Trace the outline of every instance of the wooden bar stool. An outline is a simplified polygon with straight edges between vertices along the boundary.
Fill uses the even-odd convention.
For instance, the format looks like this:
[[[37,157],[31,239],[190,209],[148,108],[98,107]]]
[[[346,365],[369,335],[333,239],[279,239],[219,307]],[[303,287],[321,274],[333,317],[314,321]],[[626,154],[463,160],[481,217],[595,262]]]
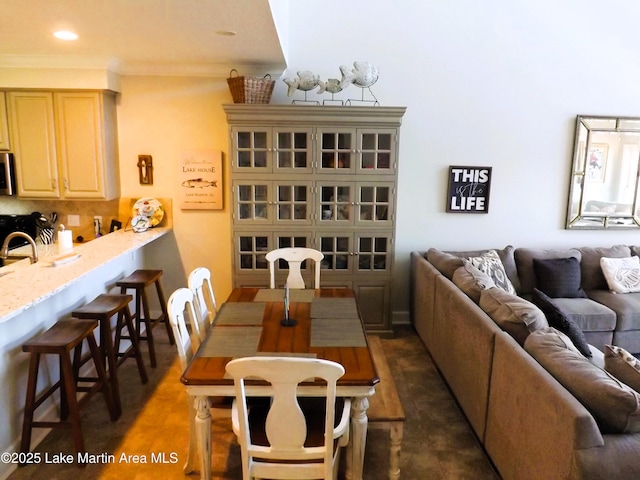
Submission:
[[[100,322],[100,349],[106,364],[116,407],[118,412],[122,412],[120,393],[117,374],[117,368],[128,358],[133,356],[136,360],[142,383],[147,383],[148,379],[141,352],[138,337],[129,308],[129,304],[133,299],[132,295],[112,294],[101,294],[89,303],[72,312],[72,316],[83,319],[94,319]],[[123,352],[120,352],[120,339],[129,339],[132,345]],[[117,314],[114,342],[111,320]],[[122,335],[122,331],[126,327],[129,335]]]
[[[120,415],[116,410],[103,362],[93,331],[99,324],[95,320],[68,319],[59,321],[49,329],[23,345],[22,350],[30,353],[30,360],[21,445],[21,452],[26,453],[30,451],[32,428],[70,427],[72,431],[73,441],[76,452],[85,452],[79,413],[79,409],[100,389],[103,393],[112,421],[117,420]],[[47,354],[58,355],[60,367],[60,380],[53,385],[38,398],[36,394],[40,357]],[[33,420],[35,410],[58,389],[61,389],[60,422]],[[79,371],[73,367],[78,364],[83,342],[86,338],[98,377],[79,377]],[[77,392],[88,392],[79,401],[76,396]],[[74,349],[74,365],[72,365],[70,353]]]
[[[157,364],[156,360],[154,342],[152,330],[159,322],[164,322],[170,342],[173,345],[175,341],[171,327],[169,323],[165,300],[160,280],[163,270],[143,270],[139,269],[116,283],[116,285],[121,287],[121,293],[124,294],[130,289],[135,290],[135,304],[136,312],[134,315],[140,339],[148,342],[151,366],[155,368]],[[162,314],[153,320],[151,317],[148,298],[146,292],[146,288],[150,286],[155,283],[156,290],[161,308]],[[145,334],[140,336],[140,324],[145,323]]]

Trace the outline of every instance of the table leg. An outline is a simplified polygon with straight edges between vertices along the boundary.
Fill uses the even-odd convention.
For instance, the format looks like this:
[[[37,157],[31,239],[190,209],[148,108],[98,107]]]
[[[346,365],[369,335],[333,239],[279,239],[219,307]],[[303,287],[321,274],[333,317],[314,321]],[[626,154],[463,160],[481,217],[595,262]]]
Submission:
[[[391,422],[390,429],[390,459],[389,480],[398,480],[400,477],[400,471],[399,464],[401,448],[401,443],[403,435],[403,422]]]
[[[196,396],[194,402],[196,412],[195,423],[195,428],[197,435],[197,439],[198,451],[200,459],[200,478],[203,480],[211,480],[211,417],[209,400],[208,396]]]
[[[197,447],[198,443],[196,436],[196,427],[195,423],[197,414],[195,404],[195,398],[188,395],[187,399],[188,409],[187,409],[189,421],[189,443],[186,462],[184,466],[184,473],[187,475],[197,471],[197,466],[196,464],[198,453]]]
[[[353,397],[351,404],[351,430],[350,441],[348,449],[347,466],[346,478],[350,480],[362,480],[368,421],[366,411],[369,405],[369,401],[367,397]]]

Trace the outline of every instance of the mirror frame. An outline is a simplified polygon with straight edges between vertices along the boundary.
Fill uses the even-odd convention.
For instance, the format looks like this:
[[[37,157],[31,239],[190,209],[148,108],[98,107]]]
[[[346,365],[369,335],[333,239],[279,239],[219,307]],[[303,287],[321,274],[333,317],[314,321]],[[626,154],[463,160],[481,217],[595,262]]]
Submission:
[[[640,176],[640,118],[632,117],[612,117],[592,115],[577,115],[576,122],[572,166],[570,178],[568,203],[565,229],[594,230],[604,229],[611,230],[624,230],[640,228],[640,218],[638,214],[639,199],[638,198]],[[633,198],[630,212],[601,211],[595,212],[586,211],[587,203],[595,199],[585,197],[585,183],[587,175],[587,157],[590,151],[592,133],[601,133],[638,134],[638,158],[636,159],[633,192]],[[604,177],[602,182],[606,183]]]

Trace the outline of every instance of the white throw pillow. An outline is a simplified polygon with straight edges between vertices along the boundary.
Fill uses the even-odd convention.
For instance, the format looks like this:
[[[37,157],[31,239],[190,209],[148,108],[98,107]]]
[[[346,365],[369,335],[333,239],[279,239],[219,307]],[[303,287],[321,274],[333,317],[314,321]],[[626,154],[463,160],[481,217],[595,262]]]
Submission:
[[[601,267],[610,290],[615,293],[621,293],[640,292],[640,258],[636,256],[631,257],[613,258],[601,257],[600,262]]]

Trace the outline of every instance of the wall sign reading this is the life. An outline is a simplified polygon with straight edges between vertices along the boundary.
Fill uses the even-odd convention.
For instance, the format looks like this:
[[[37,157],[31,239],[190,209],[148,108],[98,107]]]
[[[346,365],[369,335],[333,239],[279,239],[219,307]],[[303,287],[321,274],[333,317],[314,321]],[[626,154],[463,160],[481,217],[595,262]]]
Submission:
[[[449,179],[446,211],[452,213],[488,213],[489,201],[489,195],[492,167],[449,166]]]

